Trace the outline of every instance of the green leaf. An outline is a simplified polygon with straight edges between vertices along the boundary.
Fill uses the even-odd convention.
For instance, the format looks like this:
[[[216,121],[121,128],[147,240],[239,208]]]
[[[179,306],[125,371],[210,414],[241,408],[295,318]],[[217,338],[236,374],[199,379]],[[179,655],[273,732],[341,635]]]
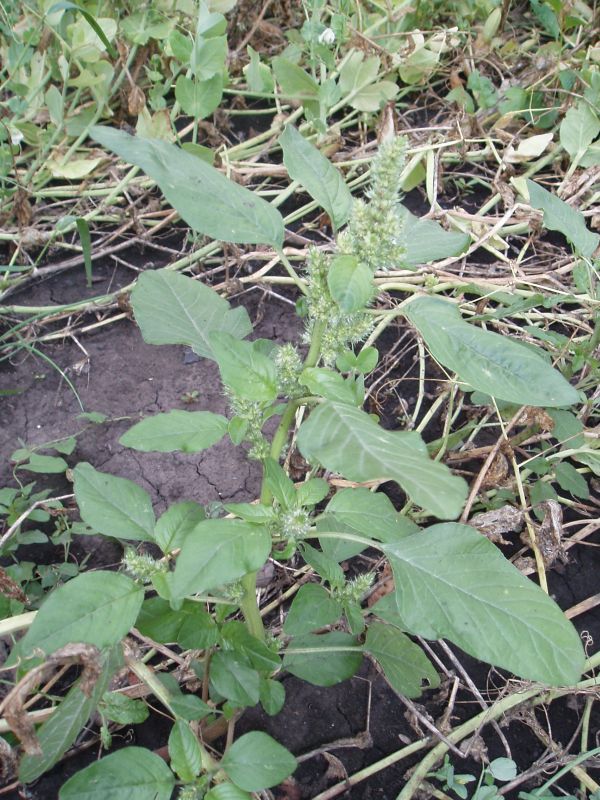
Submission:
[[[71,10],[76,11],[82,15],[104,45],[112,60],[118,60],[118,53],[107,38],[103,30],[96,20],[93,14],[86,9],[68,0],[61,0],[50,7],[47,13],[52,14],[59,10]]]
[[[224,383],[238,396],[250,400],[265,403],[269,403],[277,397],[277,374],[274,362],[260,351],[255,342],[240,341],[229,334],[224,332],[217,332],[210,335],[210,343]]]
[[[265,733],[255,731],[241,736],[226,752],[220,764],[230,779],[243,790],[255,792],[275,786],[283,781],[293,773],[297,765],[296,759],[289,751]]]
[[[344,573],[338,562],[326,553],[320,551],[313,547],[305,541],[299,544],[300,552],[306,563],[310,565],[319,576],[333,587],[340,588],[344,585],[345,581]],[[317,530],[320,530],[318,523]]]
[[[530,0],[531,7],[535,15],[548,34],[557,40],[560,35],[560,26],[558,18],[550,3],[539,0]]]
[[[144,272],[138,279],[131,295],[131,301],[135,316],[145,341],[151,344],[187,344],[200,356],[214,358],[208,336],[214,331],[225,331],[231,335],[241,339],[253,329],[247,313],[244,308],[230,309],[229,303],[218,295],[213,289],[198,281],[168,270],[158,270],[151,272]]]
[[[294,485],[281,466],[273,458],[267,458],[264,462],[264,478],[266,487],[285,510],[295,507],[297,497]]]
[[[231,652],[218,651],[212,656],[210,664],[210,681],[211,685],[217,693],[238,707],[250,707],[258,704],[260,693],[259,689],[260,677],[258,672],[241,661]]]
[[[381,492],[374,493],[363,487],[343,489],[335,494],[327,506],[322,525],[318,524],[318,530],[333,530],[352,533],[384,542],[393,542],[418,530],[418,526],[408,518],[399,514],[387,496]],[[333,558],[338,562],[357,555],[365,549],[365,544],[331,538],[321,538],[320,542],[323,552]],[[333,520],[340,524],[332,525]]]
[[[81,573],[51,593],[42,606],[24,637],[19,643],[20,656],[27,657],[37,649],[49,654],[69,643],[90,643],[101,649],[115,644],[127,634],[136,621],[144,596],[144,591],[125,575],[106,571]]]
[[[114,650],[104,654],[101,674],[90,692],[83,692],[79,681],[72,687],[51,716],[39,728],[36,733],[42,751],[40,755],[23,755],[19,767],[19,780],[23,783],[31,783],[54,766],[73,743],[91,716],[115,671],[122,663],[120,650]]]
[[[404,220],[404,236],[406,251],[405,256],[406,266],[410,267],[430,263],[436,260],[459,255],[466,251],[470,243],[470,236],[465,233],[445,230],[441,225],[433,220],[420,219],[414,215],[404,206],[400,205],[398,212]]]
[[[312,478],[302,483],[296,488],[298,504],[302,506],[314,506],[326,498],[329,492],[329,484],[323,478]]]
[[[35,453],[30,456],[28,463],[19,465],[19,469],[42,474],[57,474],[65,472],[68,468],[68,464],[63,458],[43,455]]]
[[[492,543],[469,526],[453,523],[436,525],[394,544],[383,545],[394,573],[398,611],[407,630],[429,639],[447,638],[472,656],[509,670],[522,678],[552,685],[572,684],[579,680],[585,657],[578,633],[559,608],[540,588],[519,573]]]
[[[303,369],[298,378],[299,382],[306,387],[310,393],[334,401],[355,406],[361,404],[364,399],[356,391],[357,387],[353,379],[345,379],[339,372],[323,367],[308,367]],[[360,393],[364,396],[364,392]]]
[[[300,134],[294,126],[288,124],[279,139],[283,152],[283,161],[291,179],[299,182],[328,214],[336,231],[348,221],[353,201],[351,193],[347,186],[341,173],[317,148]]]
[[[124,694],[114,691],[105,693],[102,699],[101,708],[102,716],[121,725],[135,724],[139,724],[145,721],[149,715],[149,711],[148,707],[144,701],[139,699],[134,699]]]
[[[382,623],[374,622],[369,625],[364,647],[377,661],[383,670],[386,679],[394,690],[409,697],[419,697],[423,691],[423,682],[428,682],[427,688],[436,688],[440,682],[438,674],[419,646],[414,643],[396,628]]]
[[[301,586],[292,603],[284,624],[284,631],[287,635],[296,636],[308,633],[336,622],[341,615],[342,609],[339,603],[333,599],[324,587],[315,583],[309,583]]]
[[[319,95],[319,87],[315,80],[306,72],[298,66],[280,55],[273,58],[271,63],[276,79],[280,86],[283,95],[292,98],[297,101],[316,100]]]
[[[187,453],[196,453],[208,448],[217,443],[227,432],[228,420],[221,415],[206,411],[196,411],[173,410],[166,413],[160,413],[142,420],[129,429],[119,440],[122,445],[144,452],[168,452],[179,451]]]
[[[175,84],[175,99],[180,105],[184,113],[198,119],[204,119],[214,112],[218,107],[222,99],[224,86],[222,74],[217,74],[206,80],[192,79],[180,74]]]
[[[227,40],[226,36],[212,36],[208,38],[205,36],[198,36],[192,53],[191,68],[193,74],[202,81],[205,81],[217,74],[224,72],[226,67],[227,51]]]
[[[375,290],[372,273],[367,265],[358,261],[356,257],[349,255],[343,255],[333,258],[327,276],[327,282],[332,297],[342,310],[348,313],[354,312],[364,308],[372,298]]]
[[[585,438],[583,434],[585,429],[583,424],[579,418],[569,411],[561,409],[549,409],[548,413],[554,423],[551,433],[553,439],[557,440],[562,445],[561,449],[568,449],[582,447],[585,443]]]
[[[496,780],[504,782],[510,781],[515,779],[517,774],[517,765],[512,759],[500,757],[491,761],[487,768],[489,772],[494,778]]]
[[[260,57],[258,52],[248,45],[247,52],[250,58],[250,62],[242,68],[248,84],[248,88],[253,92],[272,92],[274,88],[274,81],[269,66],[260,62]]]
[[[186,783],[192,782],[200,773],[202,766],[201,751],[197,737],[192,731],[188,722],[183,720],[176,720],[170,733],[168,743],[168,748],[171,769]]]
[[[169,36],[168,41],[173,56],[182,64],[180,65],[187,67],[190,63],[193,45],[193,41],[189,35],[185,35],[177,30],[172,30]]]
[[[572,455],[572,457],[579,462],[589,467],[593,474],[600,478],[600,451],[591,449],[582,448]]]
[[[343,489],[337,492],[327,505],[326,511],[333,514],[338,519],[359,535],[370,537],[383,542],[394,542],[418,530],[417,525],[410,519],[398,513],[389,498],[383,492],[372,492],[368,489],[363,487]]]
[[[161,692],[161,698],[164,698],[168,703],[168,707],[176,716],[189,721],[202,719],[214,712],[214,708],[210,706],[195,695],[187,694],[182,693],[177,680],[173,674],[166,672],[158,672],[156,676],[163,688]]]
[[[543,211],[545,227],[562,233],[582,256],[591,257],[600,243],[600,235],[592,232],[586,227],[585,218],[580,212],[553,194],[527,178],[527,186],[529,193],[529,200],[532,207]]]
[[[83,520],[97,531],[105,535],[119,538],[143,541],[152,541],[155,519],[150,497],[144,490],[132,481],[97,471],[91,464],[84,462],[77,465],[73,471],[75,497]]]
[[[235,580],[250,572],[260,569],[268,557],[271,547],[271,538],[266,528],[237,520],[220,519],[203,521],[196,526],[183,543],[172,578],[172,589],[175,596],[182,597],[188,594],[204,592]]]
[[[196,231],[218,240],[241,243],[263,243],[279,248],[283,245],[284,231],[283,220],[278,210],[254,193],[226,178],[216,169],[174,145],[164,141],[145,139],[109,127],[93,126],[89,134],[103,146],[115,153],[126,161],[139,167],[156,182],[167,200],[178,212],[184,221]]]
[[[568,110],[560,126],[560,142],[573,160],[577,163],[600,132],[600,120],[586,101],[581,101]]]
[[[341,67],[339,85],[344,97],[344,101],[359,111],[373,112],[378,110],[383,103],[391,99],[396,95],[398,90],[396,84],[389,81],[376,81],[381,63],[379,57],[375,56],[365,57],[363,52],[355,49],[344,61]]]
[[[578,473],[574,466],[566,462],[559,462],[555,467],[555,476],[560,488],[576,497],[585,500],[589,499],[590,495],[590,491],[587,483],[584,477]]]
[[[279,669],[281,662],[280,656],[262,641],[251,634],[243,622],[236,620],[230,620],[223,625],[221,631],[223,643],[245,659],[254,669],[270,672]]]
[[[197,524],[205,519],[205,512],[202,506],[194,502],[180,502],[170,506],[157,522],[154,532],[154,539],[165,555],[179,548],[188,534]]]
[[[92,275],[91,240],[90,230],[87,220],[82,217],[77,217],[75,221],[81,244],[82,253],[84,261],[84,266],[86,277],[86,284],[89,289],[92,285]]]
[[[126,747],[99,760],[73,775],[62,787],[59,792],[59,800],[103,800],[108,797],[112,800],[169,800],[174,789],[175,777],[163,759],[146,748],[136,747]]]
[[[320,635],[310,634],[294,638],[293,645],[286,652],[284,658],[284,668],[292,674],[315,685],[322,686],[331,686],[350,678],[358,671],[362,662],[363,654],[362,649],[357,644],[357,639],[349,634],[337,631]],[[316,652],[294,652],[301,649],[310,649]],[[345,650],[338,650],[334,648],[349,648]]]
[[[281,710],[285,702],[285,688],[283,684],[277,680],[261,678],[260,687],[260,702],[266,713],[270,716],[276,716]]]
[[[259,503],[228,503],[223,506],[226,511],[235,515],[243,519],[244,521],[258,524],[273,521],[275,517],[275,512],[272,506],[266,506]]]
[[[439,362],[452,371],[473,388],[505,401],[526,405],[541,406],[557,406],[570,405],[578,401],[578,393],[559,372],[551,367],[535,350],[505,336],[487,331],[465,322],[455,304],[436,298],[423,296],[415,299],[406,307],[405,314],[423,337],[431,353]]]
[[[173,610],[167,600],[159,597],[154,597],[144,601],[135,626],[141,633],[157,642],[166,644],[176,643],[185,649],[204,649],[212,646],[219,641],[219,632],[217,626],[212,617],[199,603],[189,600],[184,600],[182,606],[177,610]]]
[[[205,796],[205,800],[252,800],[252,796],[233,784],[229,783],[221,783],[214,786]]]
[[[367,414],[359,409],[337,403],[325,402],[317,407],[300,427],[297,440],[299,449],[308,460],[319,462],[328,469],[338,472],[351,480],[359,482],[374,480],[395,480],[414,502],[441,519],[454,518],[460,513],[467,494],[467,487],[463,479],[453,476],[445,466],[428,458],[426,448],[418,433],[394,432],[383,429]]]

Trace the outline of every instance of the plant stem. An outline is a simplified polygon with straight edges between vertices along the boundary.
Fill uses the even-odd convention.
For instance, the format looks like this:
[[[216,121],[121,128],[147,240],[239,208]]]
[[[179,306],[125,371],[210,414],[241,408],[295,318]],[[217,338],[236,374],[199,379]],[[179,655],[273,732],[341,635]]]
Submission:
[[[244,594],[240,605],[247,627],[251,634],[261,640],[265,639],[265,631],[256,597],[256,572],[252,572],[245,575],[241,582],[244,590]],[[297,400],[289,400],[284,411],[278,427],[274,435],[271,446],[270,454],[273,459],[278,459],[287,439],[288,433],[299,404]],[[304,362],[305,367],[315,366],[319,359],[322,336],[325,328],[325,322],[319,322],[314,325],[309,351]],[[263,476],[260,499],[261,504],[268,505],[272,500],[272,496]]]
[[[447,736],[447,740],[453,743],[458,743],[487,723],[502,716],[511,709],[532,699],[534,705],[546,703],[575,691],[597,686],[600,680],[596,678],[584,680],[572,687],[547,691],[540,687],[520,692],[516,692],[502,699],[458,727]],[[416,768],[408,781],[398,796],[396,800],[409,800],[413,797],[421,782],[436,763],[448,750],[447,742],[440,742],[436,747],[432,749]],[[595,653],[586,663],[583,671],[587,672],[597,667],[600,663],[600,653]]]
[[[250,572],[243,576],[241,582],[244,592],[240,605],[246,624],[250,633],[261,641],[265,640],[265,632],[256,597],[256,582],[257,572]]]

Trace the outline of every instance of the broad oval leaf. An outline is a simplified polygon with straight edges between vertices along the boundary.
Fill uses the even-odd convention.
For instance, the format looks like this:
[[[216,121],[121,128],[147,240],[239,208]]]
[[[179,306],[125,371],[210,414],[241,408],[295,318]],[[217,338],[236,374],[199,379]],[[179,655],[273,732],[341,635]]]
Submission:
[[[405,314],[423,337],[432,355],[442,364],[454,372],[473,388],[505,401],[534,406],[559,406],[570,405],[578,401],[578,393],[558,371],[554,369],[532,349],[505,336],[483,330],[464,321],[457,307],[449,302],[434,297],[418,297],[406,307]]]
[[[283,245],[284,231],[283,220],[278,210],[256,194],[228,179],[213,167],[173,144],[156,139],[144,139],[110,127],[94,126],[90,129],[90,135],[103,146],[112,151],[129,163],[138,166],[155,181],[167,200],[178,212],[184,221],[196,231],[221,241],[241,243],[264,243],[279,248]]]
[[[226,332],[216,332],[210,335],[211,346],[220,371],[223,382],[237,395],[243,398],[259,402],[268,403],[275,399],[277,395],[277,377],[275,365],[271,358],[263,353],[258,342],[240,341]]]
[[[210,672],[210,684],[216,692],[237,707],[248,707],[256,705],[259,701],[260,689],[260,677],[258,671],[252,668],[237,658],[234,652],[217,651],[211,659]]]
[[[175,784],[175,778],[165,761],[146,748],[136,747],[127,747],[98,760],[74,775],[61,787],[58,800],[135,800],[170,800]]]
[[[172,504],[157,521],[154,532],[154,540],[165,554],[169,553],[178,548],[192,529],[200,522],[204,520],[206,516],[203,506],[191,501]]]
[[[97,531],[105,535],[119,538],[143,541],[152,541],[155,519],[150,496],[133,481],[97,471],[91,464],[84,462],[77,465],[73,471],[75,497],[83,520]]]
[[[297,765],[295,757],[285,748],[266,733],[255,731],[243,735],[228,748],[220,764],[230,779],[243,790],[257,792],[267,788],[275,786],[293,773]]]
[[[591,257],[600,243],[600,235],[589,230],[586,225],[585,218],[582,213],[565,202],[530,179],[527,179],[526,183],[529,194],[529,201],[532,207],[543,211],[544,221],[544,226],[548,229],[560,232],[568,239],[582,256]]]
[[[327,276],[327,282],[332,297],[342,310],[349,313],[363,309],[373,297],[375,290],[371,269],[365,264],[358,261],[356,257],[348,255],[341,255],[333,259],[329,268]]]
[[[321,635],[309,634],[295,638],[285,653],[283,665],[286,670],[297,677],[319,686],[332,686],[350,678],[358,671],[362,662],[363,652],[356,637],[344,632],[335,631]],[[308,650],[312,652],[301,652]]]
[[[292,603],[284,624],[284,631],[287,635],[296,636],[309,633],[319,628],[332,624],[338,620],[341,615],[342,609],[340,605],[323,586],[315,583],[309,583],[300,587]]]
[[[188,722],[184,720],[176,720],[169,736],[168,749],[171,769],[176,772],[181,780],[188,783],[194,780],[200,773],[202,765],[201,751],[197,736],[193,733]]]
[[[584,153],[600,132],[600,120],[588,103],[582,100],[568,110],[560,125],[559,133],[561,143],[570,156],[572,160],[578,160]]]
[[[165,269],[144,273],[139,277],[131,295],[131,302],[137,323],[146,342],[150,344],[182,344],[190,346],[197,355],[214,358],[209,339],[211,331],[224,331],[239,339],[244,337],[253,329],[246,310],[242,308],[231,309],[229,303],[211,288],[201,282]]]
[[[217,443],[227,432],[228,420],[221,415],[206,411],[193,412],[176,409],[165,413],[160,413],[142,420],[130,428],[118,441],[125,446],[144,452],[168,452],[179,451],[189,453],[196,453],[208,448]]]
[[[428,683],[428,688],[435,688],[440,684],[439,675],[425,655],[422,649],[396,628],[392,626],[377,622],[372,622],[369,626],[365,642],[365,650],[373,656],[383,670],[386,679],[393,689],[409,697],[419,697],[422,693],[424,680]]]
[[[375,493],[364,487],[343,489],[335,494],[326,507],[325,513],[317,523],[317,531],[334,531],[351,533],[385,542],[393,542],[418,530],[418,526],[407,517],[398,513],[387,496],[381,492]],[[322,537],[320,541],[322,552],[339,562],[356,555],[366,549],[364,544],[332,538]]]
[[[202,521],[189,533],[183,543],[172,578],[171,588],[174,596],[182,597],[188,594],[203,592],[238,579],[247,573],[258,570],[265,562],[269,554],[271,546],[271,538],[266,528],[237,520],[220,519]]]
[[[317,460],[325,467],[341,474],[351,480],[361,482],[379,479],[396,481],[413,501],[438,518],[449,519],[457,517],[466,499],[467,485],[463,479],[452,475],[449,469],[442,464],[429,459],[425,445],[418,434],[384,430],[364,411],[344,404],[325,402],[317,407],[300,427],[297,440],[300,451],[308,460]]]
[[[585,657],[579,635],[560,609],[539,587],[520,574],[489,540],[469,526],[456,523],[436,525],[396,543],[382,546],[392,565],[396,588],[396,601],[400,617],[407,630],[429,639],[447,638],[472,656],[509,670],[520,677],[553,685],[573,684],[580,679]]]
[[[347,222],[351,210],[353,199],[341,173],[317,148],[300,134],[294,126],[288,124],[279,140],[283,153],[283,161],[290,177],[299,182],[328,214],[336,231]]]
[[[143,589],[123,574],[103,571],[80,574],[54,591],[43,604],[27,633],[19,643],[19,654],[27,658],[36,648],[49,654],[67,644],[80,642],[92,644],[100,649],[115,644],[127,634],[135,622],[144,597]]]
[[[219,641],[219,632],[217,626],[212,617],[201,604],[188,600],[184,600],[182,606],[177,610],[172,609],[169,602],[160,597],[151,597],[144,602],[136,622],[136,627],[141,633],[157,642],[166,644],[175,642],[185,649],[204,649],[210,647]]]

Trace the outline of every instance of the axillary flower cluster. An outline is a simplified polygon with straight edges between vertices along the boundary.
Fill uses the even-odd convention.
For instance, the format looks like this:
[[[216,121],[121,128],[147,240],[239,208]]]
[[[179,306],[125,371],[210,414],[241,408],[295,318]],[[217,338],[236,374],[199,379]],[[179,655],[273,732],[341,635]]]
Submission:
[[[351,255],[374,272],[401,268],[404,262],[405,248],[403,221],[398,211],[400,196],[400,179],[406,156],[406,138],[398,137],[381,145],[371,167],[371,186],[367,194],[368,201],[356,198],[347,227],[337,237],[337,255]],[[332,365],[340,353],[349,345],[358,343],[368,336],[372,328],[372,315],[363,310],[352,313],[344,313],[331,297],[327,282],[327,274],[334,255],[328,255],[313,247],[309,253],[307,264],[308,285],[306,299],[307,310],[306,341],[310,341],[315,324],[319,322],[326,322],[326,328],[322,336],[321,355],[326,366]],[[377,293],[374,287],[373,296]]]

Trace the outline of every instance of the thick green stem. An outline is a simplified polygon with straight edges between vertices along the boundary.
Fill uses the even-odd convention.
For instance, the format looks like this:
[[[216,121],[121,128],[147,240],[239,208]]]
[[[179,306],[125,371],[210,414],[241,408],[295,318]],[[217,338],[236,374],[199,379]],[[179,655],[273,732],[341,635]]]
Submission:
[[[241,582],[244,592],[240,605],[247,627],[251,634],[262,641],[265,639],[265,632],[256,597],[256,582],[257,572],[246,573]]]

